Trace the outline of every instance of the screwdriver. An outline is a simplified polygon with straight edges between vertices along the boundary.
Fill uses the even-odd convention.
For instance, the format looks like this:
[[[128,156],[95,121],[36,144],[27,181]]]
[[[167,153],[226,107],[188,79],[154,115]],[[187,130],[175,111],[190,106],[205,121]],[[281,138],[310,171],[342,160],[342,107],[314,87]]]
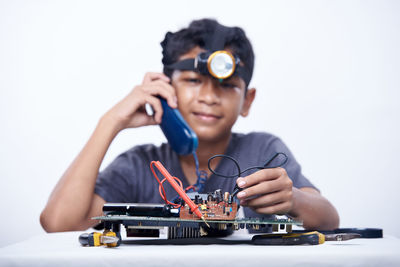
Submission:
[[[311,232],[305,233],[294,233],[286,234],[282,235],[276,234],[254,235],[252,239],[252,243],[258,245],[304,245],[302,244],[315,245],[322,244],[326,241],[343,241],[361,237],[361,234],[351,233],[347,233],[327,234],[325,235],[315,231]]]
[[[107,247],[114,247],[118,246],[118,244],[119,238],[117,237],[115,232],[109,231],[104,233],[96,232],[88,233],[84,233],[79,236],[79,241],[81,245],[86,246],[96,246],[107,245]]]

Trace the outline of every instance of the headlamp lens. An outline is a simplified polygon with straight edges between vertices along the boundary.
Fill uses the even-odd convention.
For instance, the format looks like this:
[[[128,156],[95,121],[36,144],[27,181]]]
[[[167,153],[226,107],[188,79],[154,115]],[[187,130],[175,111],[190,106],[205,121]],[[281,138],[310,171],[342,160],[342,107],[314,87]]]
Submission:
[[[224,51],[220,50],[222,51],[217,51],[210,55],[208,59],[207,66],[209,73],[216,78],[220,79],[224,79],[229,77],[234,73],[236,65],[235,60],[232,54],[227,51]]]

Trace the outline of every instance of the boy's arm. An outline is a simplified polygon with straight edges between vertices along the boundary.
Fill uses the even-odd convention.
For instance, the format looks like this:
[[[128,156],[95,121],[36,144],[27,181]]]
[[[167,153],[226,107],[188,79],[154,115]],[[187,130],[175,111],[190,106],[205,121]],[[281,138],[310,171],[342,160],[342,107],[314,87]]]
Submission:
[[[331,230],[337,228],[339,224],[339,217],[337,212],[333,205],[316,190],[309,187],[297,188],[293,187],[293,183],[286,172],[284,168],[276,168],[272,169],[266,169],[258,171],[246,177],[237,179],[238,186],[244,189],[237,194],[242,206],[248,206],[258,213],[265,214],[287,214],[296,219],[303,221],[304,228],[308,229]]]
[[[167,100],[169,105],[174,108],[177,107],[175,92],[172,86],[168,84],[169,78],[160,73],[147,73],[141,85],[135,87],[127,96],[104,115],[100,120],[95,130],[85,146],[69,167],[57,184],[50,197],[47,204],[40,217],[40,221],[44,229],[48,232],[53,232],[73,230],[83,230],[97,223],[89,218],[102,214],[102,207],[105,202],[101,197],[94,193],[94,190],[99,169],[106,152],[115,136],[122,130],[126,128],[133,128],[161,123],[162,109],[159,99],[155,96],[160,95]],[[150,117],[145,113],[144,106],[147,103],[151,104],[155,112],[154,117]]]
[[[291,211],[289,211],[289,215],[296,219],[303,221],[303,227],[306,229],[332,230],[339,227],[339,216],[336,210],[333,205],[316,190],[314,188],[306,187],[298,189],[293,187],[293,206]]]
[[[69,167],[57,184],[50,197],[47,204],[40,217],[41,224],[47,232],[53,232],[73,230],[82,230],[90,226],[90,215],[102,215],[102,206],[105,201],[97,195],[94,195],[94,188],[99,168],[106,152],[111,142],[117,133],[110,124],[108,117],[103,117],[99,122],[94,132],[85,146]]]

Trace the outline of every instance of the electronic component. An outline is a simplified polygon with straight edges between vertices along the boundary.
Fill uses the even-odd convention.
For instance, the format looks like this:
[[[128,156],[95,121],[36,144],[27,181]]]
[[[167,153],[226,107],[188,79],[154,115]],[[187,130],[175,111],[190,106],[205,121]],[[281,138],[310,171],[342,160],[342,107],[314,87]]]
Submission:
[[[179,209],[167,204],[168,205],[160,204],[136,203],[106,203],[103,207],[104,214],[112,213],[113,214],[136,216],[141,216],[162,217],[166,217],[179,216]]]
[[[183,188],[182,183],[178,178],[171,175],[159,161],[152,161],[150,165],[151,170],[159,185],[159,190],[161,197],[165,202],[165,204],[134,203],[108,203],[103,206],[104,216],[91,218],[93,219],[103,221],[106,232],[111,231],[115,233],[117,238],[121,239],[120,228],[123,224],[127,231],[127,237],[159,237],[161,230],[167,229],[167,235],[168,239],[209,237],[221,237],[229,235],[235,230],[244,229],[250,229],[261,232],[292,232],[292,224],[301,225],[301,223],[288,218],[276,218],[272,219],[256,218],[250,218],[236,219],[239,206],[235,197],[227,192],[223,192],[219,189],[205,194],[201,194],[197,192],[189,192],[192,187]],[[162,183],[168,181],[178,194],[181,197],[172,202],[167,199],[165,190]],[[157,175],[154,167],[165,177],[161,181]],[[238,167],[238,173],[241,173],[239,166]]]
[[[208,221],[213,220],[235,220],[238,208],[238,204],[236,202],[232,202],[232,198],[229,204],[229,192],[221,193],[223,192],[219,189],[207,194],[201,194],[195,193],[193,198],[193,193],[187,195],[193,199],[195,204],[196,204],[203,215]],[[189,206],[185,204],[180,210],[180,215],[178,216],[182,219],[199,219],[191,210]]]
[[[199,218],[204,221],[207,226],[209,226],[203,215],[199,210],[199,206],[194,203],[192,199],[191,200],[182,187],[181,181],[177,178],[172,176],[159,161],[152,161],[150,164],[151,171],[159,183],[159,188],[160,194],[164,201],[168,204],[172,205],[176,207],[180,207],[182,205],[175,204],[167,200],[165,190],[162,184],[166,179],[170,184],[176,191],[185,203],[190,209],[190,211],[196,215]],[[165,177],[164,180],[160,181],[154,170],[153,166],[155,166],[162,174]],[[176,182],[179,181],[179,184]]]
[[[167,239],[191,238],[214,237],[222,237],[231,234],[234,230],[245,229],[252,229],[261,232],[274,232],[274,229],[279,229],[278,232],[282,234],[284,229],[289,234],[292,230],[292,225],[301,225],[301,223],[288,218],[283,219],[282,217],[270,219],[260,218],[245,218],[230,220],[208,220],[210,227],[207,227],[203,221],[198,219],[182,219],[178,217],[159,217],[137,216],[117,215],[110,213],[106,216],[94,217],[93,219],[103,221],[106,229],[112,229],[120,238],[120,224],[124,225],[127,230],[127,236],[153,237],[158,238],[162,229],[167,229]]]

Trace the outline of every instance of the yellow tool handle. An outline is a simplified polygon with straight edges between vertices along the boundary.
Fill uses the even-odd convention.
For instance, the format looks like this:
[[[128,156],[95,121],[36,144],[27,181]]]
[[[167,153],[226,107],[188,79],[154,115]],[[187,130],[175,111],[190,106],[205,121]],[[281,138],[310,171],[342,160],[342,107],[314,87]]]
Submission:
[[[314,245],[323,244],[325,241],[325,236],[317,231],[312,232],[304,233],[298,233],[282,234],[284,235],[279,234],[275,234],[255,235],[252,239],[252,243],[256,245],[305,245],[303,244]]]
[[[84,233],[79,236],[79,242],[84,246],[98,246],[102,245],[100,240],[102,235],[102,233],[98,232],[94,232],[92,233]]]
[[[98,246],[105,245],[108,247],[114,247],[118,246],[118,241],[110,243],[110,241],[109,240],[105,240],[107,236],[108,237],[115,237],[116,241],[118,239],[115,232],[111,231],[105,231],[104,233],[96,232],[88,233],[84,233],[79,236],[79,242],[84,246]]]
[[[285,238],[295,237],[304,236],[314,235],[318,236],[318,244],[323,244],[325,241],[325,235],[320,233],[317,231],[311,231],[313,232],[301,233],[292,233],[284,235],[282,236]]]

